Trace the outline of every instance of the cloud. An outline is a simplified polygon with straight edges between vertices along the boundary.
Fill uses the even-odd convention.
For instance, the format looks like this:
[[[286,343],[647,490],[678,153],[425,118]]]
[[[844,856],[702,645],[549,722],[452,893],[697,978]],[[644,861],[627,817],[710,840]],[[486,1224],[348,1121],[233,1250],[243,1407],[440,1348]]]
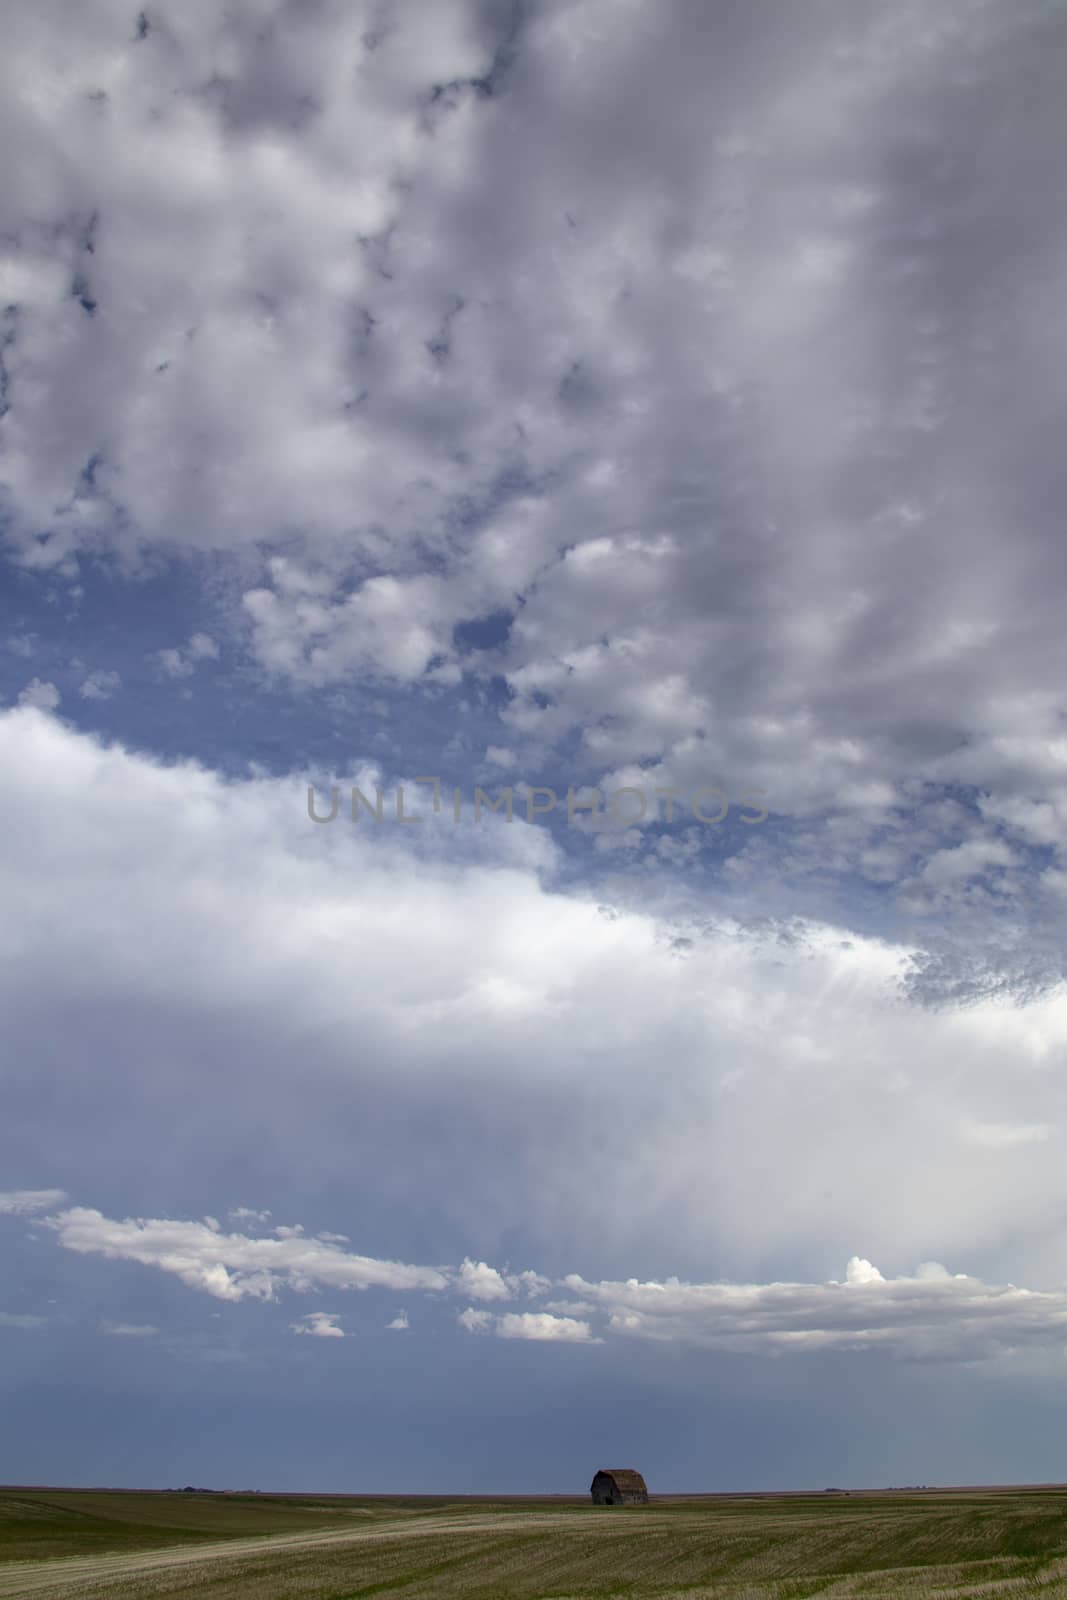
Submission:
[[[521,1289],[529,1297],[538,1296],[546,1292],[552,1285],[552,1279],[530,1269],[518,1274],[508,1275],[507,1280],[516,1294]]]
[[[588,1322],[565,1316],[559,1316],[546,1312],[534,1313],[507,1313],[496,1317],[496,1333],[500,1338],[570,1343],[604,1343],[602,1339],[594,1336]]]
[[[1062,129],[1053,7],[974,2],[932,25],[918,0],[883,11],[831,3],[807,29],[765,8],[633,8],[634,25],[605,48],[602,0],[508,9],[460,0],[379,23],[372,5],[273,8],[268,25],[251,0],[137,36],[122,9],[94,0],[60,43],[48,12],[7,43],[5,141],[25,158],[0,210],[4,304],[10,307],[5,492],[12,550],[27,568],[65,570],[76,553],[225,552],[243,599],[229,618],[267,672],[303,684],[458,675],[455,628],[487,616],[513,619],[491,646],[464,655],[464,671],[503,676],[512,692],[490,750],[517,759],[570,738],[603,773],[642,768],[664,783],[763,786],[795,818],[840,811],[865,825],[837,850],[877,871],[921,785],[975,784],[996,806],[1064,794],[1055,660],[1062,460],[1043,424],[1057,390],[1060,308],[1053,289],[1066,226],[1042,179]],[[969,871],[1012,872],[989,854],[939,856],[914,896],[959,894]],[[187,677],[200,655],[197,636],[158,657],[163,672]],[[49,141],[27,83],[51,83]],[[978,108],[1008,102],[1014,115],[994,134]]]
[[[494,1320],[493,1314],[485,1310],[472,1307],[468,1307],[458,1314],[456,1319],[460,1326],[471,1332],[486,1332],[492,1325]]]
[[[387,574],[365,579],[358,589],[340,601],[328,598],[322,579],[315,578],[286,558],[276,557],[269,562],[273,587],[249,590],[242,600],[252,626],[254,650],[271,673],[294,677],[310,684],[325,684],[348,676],[368,681],[380,678],[408,682],[420,678],[434,657],[442,653],[463,603],[455,597],[449,607],[444,584],[437,578],[422,576],[401,579]]]
[[[574,1273],[565,1280],[569,1288],[606,1314],[608,1333],[746,1352],[781,1353],[787,1350],[883,1350],[906,1360],[971,1361],[1014,1354],[1037,1347],[1058,1348],[1067,1329],[1067,1291],[1039,1292],[1008,1285],[992,1285],[965,1274],[950,1275],[940,1263],[925,1262],[914,1275],[886,1279],[868,1260],[852,1257],[845,1283],[691,1284],[677,1280],[590,1283]]]
[[[35,634],[23,634],[19,635],[9,635],[6,640],[7,649],[12,653],[25,659],[31,658],[34,653],[34,642]]]
[[[29,1330],[33,1330],[46,1325],[48,1319],[43,1316],[31,1314],[19,1314],[0,1311],[0,1327],[8,1327]]]
[[[498,1271],[483,1262],[476,1263],[467,1258],[463,1262],[457,1275],[457,1285],[467,1296],[481,1300],[507,1299],[511,1297],[511,1292]]]
[[[54,683],[35,677],[21,691],[18,696],[19,706],[33,707],[48,711],[54,710],[60,703],[61,696]]]
[[[282,1286],[301,1292],[314,1288],[364,1289],[371,1287],[445,1289],[448,1280],[437,1270],[350,1254],[326,1242],[301,1237],[297,1230],[286,1230],[288,1237],[272,1239],[223,1232],[207,1223],[161,1220],[110,1220],[94,1209],[74,1206],[44,1220],[65,1248],[81,1253],[135,1262],[174,1274],[186,1285],[232,1303],[248,1297],[270,1300]]]
[[[435,1258],[475,1274],[499,1306],[538,1287],[505,1260],[517,1235],[545,1278],[583,1262],[545,1264],[567,1218],[583,1215],[587,1276],[610,1276],[672,1243],[672,1271],[746,1278],[760,1262],[785,1260],[816,1278],[850,1254],[860,1225],[870,1258],[892,1265],[966,1251],[974,1269],[1042,1284],[1067,1275],[1067,1250],[1054,1227],[1067,1105],[1067,1002],[1061,989],[1026,1004],[1010,997],[935,1011],[913,1003],[904,986],[919,947],[864,935],[846,924],[643,906],[555,876],[526,846],[547,831],[520,821],[488,831],[310,823],[302,779],[224,779],[191,762],[163,763],[78,733],[36,710],[0,713],[0,871],[21,917],[0,922],[0,1001],[24,1081],[10,1135],[42,1165],[91,1175],[82,1128],[63,1106],[64,1062],[97,1059],[100,1130],[131,1142],[157,1136],[178,1159],[187,1140],[209,1140],[219,1172],[240,1159],[243,1184],[269,1185],[274,1170],[264,1155],[282,1137],[296,1167],[353,1189],[361,1208],[388,1193],[394,1244],[379,1253],[403,1263],[405,1231],[435,1193]],[[265,1224],[232,1217],[223,1233],[191,1221],[144,1234],[134,1221],[84,1224],[84,1244],[174,1257],[193,1278],[209,1270],[224,1296],[268,1288],[306,1262],[354,1272],[344,1238],[251,1238]],[[634,1214],[587,1210],[589,1188],[642,1195]],[[155,1059],[182,1063],[180,1097],[165,1073],[146,1072],[139,1038]],[[455,1146],[429,1133],[432,1118],[451,1117]],[[346,1121],[354,1098],[369,1109],[366,1132]],[[998,1208],[983,1204],[994,1162]]]
[[[98,670],[89,673],[78,689],[79,694],[83,699],[96,700],[110,699],[121,685],[121,678],[117,671]]]
[[[497,1300],[513,1298],[521,1292],[531,1295],[539,1294],[549,1287],[550,1280],[530,1270],[518,1274],[502,1273],[483,1262],[475,1262],[466,1257],[455,1277],[455,1287],[468,1297],[480,1300]]]
[[[854,1256],[848,1263],[845,1283],[695,1284],[677,1280],[590,1283],[575,1273],[563,1280],[577,1297],[568,1316],[548,1312],[500,1315],[471,1308],[459,1316],[460,1324],[472,1332],[493,1332],[505,1338],[603,1342],[590,1323],[573,1315],[578,1311],[605,1317],[604,1334],[774,1356],[786,1351],[881,1350],[903,1359],[935,1361],[980,1361],[1039,1347],[1057,1348],[1067,1330],[1067,1294],[988,1284],[965,1274],[950,1275],[940,1263],[924,1262],[914,1275],[887,1279],[867,1260]]]
[[[289,1325],[293,1332],[319,1338],[345,1338],[344,1330],[339,1326],[339,1316],[334,1313],[314,1312]]]
[[[0,1214],[21,1215],[29,1215],[54,1208],[64,1202],[67,1198],[66,1192],[60,1189],[0,1191]]]
[[[496,1312],[469,1304],[455,1316],[463,1330],[514,1340],[598,1344],[615,1336],[768,1355],[789,1351],[880,1350],[905,1360],[974,1362],[1060,1344],[1067,1330],[1067,1290],[1036,1291],[984,1282],[971,1274],[952,1273],[939,1261],[923,1261],[912,1275],[886,1276],[868,1259],[854,1254],[847,1262],[845,1282],[695,1283],[672,1277],[662,1280],[589,1281],[575,1272],[553,1282],[571,1295],[537,1312]],[[348,1254],[287,1229],[284,1239],[259,1239],[223,1234],[205,1224],[174,1222],[111,1222],[95,1210],[72,1208],[42,1219],[66,1249],[134,1261],[173,1273],[189,1287],[228,1300],[275,1298],[280,1287],[302,1294],[324,1287],[343,1290],[402,1287],[437,1294],[447,1288],[462,1295],[504,1279],[491,1268],[466,1258],[460,1271],[414,1268]],[[290,1325],[293,1331],[319,1337],[343,1337],[337,1313],[308,1312]],[[154,1327],[103,1323],[102,1332],[134,1337],[156,1333]],[[386,1326],[399,1331],[409,1327],[404,1310]],[[35,1321],[15,1319],[12,1325],[33,1326]],[[494,1288],[488,1298],[505,1298]]]
[[[191,677],[201,662],[218,659],[220,653],[217,645],[211,637],[203,633],[194,633],[185,646],[160,649],[154,655],[165,676],[176,679]]]
[[[8,43],[5,137],[34,173],[0,202],[0,269],[6,300],[5,523],[13,556],[31,570],[70,572],[79,551],[135,571],[166,551],[194,576],[211,550],[210,628],[155,653],[159,674],[183,682],[227,640],[278,688],[385,683],[485,710],[476,749],[518,771],[560,755],[606,786],[759,789],[790,831],[758,830],[721,867],[726,885],[822,904],[829,883],[877,888],[897,918],[936,918],[910,993],[929,1002],[1051,989],[1060,979],[1067,775],[1055,668],[1061,460],[1043,424],[1056,391],[1054,282],[1067,225],[1034,177],[1033,152],[1058,148],[1062,118],[1047,7],[1027,0],[1006,19],[986,0],[932,28],[918,0],[882,15],[833,0],[810,29],[756,7],[722,16],[636,4],[633,29],[609,49],[566,0],[526,9],[444,0],[432,33],[399,14],[383,30],[373,7],[276,7],[267,25],[252,1],[138,38],[110,3],[92,0],[61,47],[47,16]],[[657,876],[708,853],[711,829],[659,838],[643,823],[594,836],[597,856]],[[54,88],[47,149],[23,86],[45,75]],[[996,140],[975,107],[1019,102]],[[1017,399],[1009,418],[994,398],[1006,384]],[[1052,853],[1035,872],[1036,829]],[[946,939],[949,912],[972,922]]]
[[[880,1283],[885,1281],[879,1270],[868,1260],[854,1256],[847,1262],[846,1282],[850,1284],[861,1284]]]
[[[125,1338],[149,1338],[157,1336],[161,1331],[157,1326],[149,1324],[113,1323],[105,1321],[101,1325],[100,1331],[110,1336]]]

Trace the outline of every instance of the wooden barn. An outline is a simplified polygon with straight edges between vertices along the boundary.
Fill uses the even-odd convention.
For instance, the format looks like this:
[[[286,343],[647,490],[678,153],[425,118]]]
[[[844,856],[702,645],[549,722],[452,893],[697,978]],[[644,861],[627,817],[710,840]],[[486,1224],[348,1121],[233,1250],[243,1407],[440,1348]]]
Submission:
[[[594,1505],[649,1505],[649,1498],[644,1479],[640,1473],[631,1469],[601,1469],[596,1474],[591,1485],[591,1494]]]

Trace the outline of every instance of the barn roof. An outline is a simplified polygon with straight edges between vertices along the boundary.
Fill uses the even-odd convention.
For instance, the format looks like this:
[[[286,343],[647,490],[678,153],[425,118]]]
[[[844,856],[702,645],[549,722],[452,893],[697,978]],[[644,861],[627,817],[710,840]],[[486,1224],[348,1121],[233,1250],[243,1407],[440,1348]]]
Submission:
[[[630,1490],[647,1492],[645,1481],[639,1472],[632,1469],[600,1469],[599,1473],[612,1479],[620,1491]]]

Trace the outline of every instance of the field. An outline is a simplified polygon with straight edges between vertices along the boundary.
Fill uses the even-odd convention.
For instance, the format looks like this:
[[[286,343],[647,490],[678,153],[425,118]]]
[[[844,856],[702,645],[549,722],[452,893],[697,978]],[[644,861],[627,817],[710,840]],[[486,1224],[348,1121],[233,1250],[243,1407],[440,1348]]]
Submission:
[[[815,1596],[953,1597],[974,1596],[1067,1596],[1067,1489],[1051,1488],[763,1496],[661,1497],[646,1508],[594,1508],[584,1499],[519,1500],[161,1493],[0,1488],[0,1597],[4,1600],[163,1600],[179,1596],[210,1600],[355,1600],[433,1596],[448,1600],[698,1600],[803,1600]]]

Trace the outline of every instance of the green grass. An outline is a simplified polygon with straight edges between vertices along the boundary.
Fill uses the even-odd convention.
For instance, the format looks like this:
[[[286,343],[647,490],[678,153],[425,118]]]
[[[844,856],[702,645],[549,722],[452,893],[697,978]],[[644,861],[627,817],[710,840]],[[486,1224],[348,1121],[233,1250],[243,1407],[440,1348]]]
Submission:
[[[586,1502],[506,1501],[126,1494],[88,1491],[0,1490],[0,1593],[6,1560],[139,1551],[227,1538],[350,1527],[389,1535],[376,1541],[311,1550],[258,1550],[192,1567],[107,1578],[79,1577],[76,1593],[88,1600],[153,1600],[194,1595],[209,1600],[416,1600],[693,1600],[806,1600],[852,1596],[953,1600],[968,1596],[1067,1597],[1067,1490],[657,1500],[648,1508],[593,1508]]]

